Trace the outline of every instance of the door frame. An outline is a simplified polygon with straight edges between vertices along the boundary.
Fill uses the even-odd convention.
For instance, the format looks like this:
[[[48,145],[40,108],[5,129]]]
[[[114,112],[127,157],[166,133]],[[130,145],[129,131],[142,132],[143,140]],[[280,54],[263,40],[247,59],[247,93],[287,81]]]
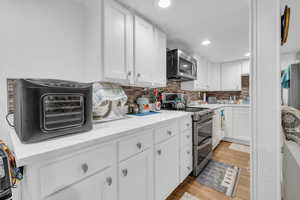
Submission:
[[[276,200],[280,200],[281,198],[281,138],[280,81],[280,0],[251,0],[251,18],[250,28],[251,32],[250,36],[251,52],[251,82],[250,86],[252,107],[251,105],[251,130],[252,134],[251,149],[251,200],[264,200],[269,199]]]

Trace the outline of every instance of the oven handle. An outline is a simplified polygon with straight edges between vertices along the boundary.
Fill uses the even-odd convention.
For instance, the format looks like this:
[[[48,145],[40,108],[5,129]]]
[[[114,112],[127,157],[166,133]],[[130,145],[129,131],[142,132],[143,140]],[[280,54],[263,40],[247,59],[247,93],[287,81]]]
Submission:
[[[206,142],[201,145],[195,148],[198,149],[196,150],[202,149],[207,146],[212,144],[212,139],[210,138],[208,138],[204,141]]]

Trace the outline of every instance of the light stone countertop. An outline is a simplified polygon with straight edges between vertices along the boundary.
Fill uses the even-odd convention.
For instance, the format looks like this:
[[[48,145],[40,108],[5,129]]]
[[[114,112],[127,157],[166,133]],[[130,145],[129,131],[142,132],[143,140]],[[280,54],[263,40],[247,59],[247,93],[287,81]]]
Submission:
[[[249,104],[201,104],[197,105],[191,105],[190,107],[206,108],[213,109],[213,110],[215,109],[227,107],[242,107],[249,108],[252,106]]]
[[[97,144],[109,142],[116,139],[130,135],[146,128],[153,128],[161,123],[177,119],[183,117],[187,117],[191,115],[191,113],[176,111],[162,111],[158,114],[151,115],[145,116],[133,116],[131,115],[124,119],[108,122],[95,124],[92,130],[87,132],[70,135],[59,137],[54,139],[36,143],[28,144],[21,143],[14,129],[10,129],[11,140],[16,158],[17,164],[19,166],[24,166],[28,165],[44,160],[65,154],[73,151],[92,146]]]

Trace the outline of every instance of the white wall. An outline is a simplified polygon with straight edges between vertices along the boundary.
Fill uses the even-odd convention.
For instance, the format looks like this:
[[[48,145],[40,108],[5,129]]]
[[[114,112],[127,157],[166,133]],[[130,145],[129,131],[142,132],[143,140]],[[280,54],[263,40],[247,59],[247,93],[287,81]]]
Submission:
[[[92,27],[93,22],[89,24],[85,22],[92,17],[87,15],[88,6],[84,6],[79,0],[0,0],[0,92],[0,138],[7,140],[7,124],[4,119],[7,112],[6,80],[8,77],[15,78],[23,77],[36,78],[53,78],[82,81],[86,80],[84,64],[85,64],[85,48],[91,48],[87,44],[86,35],[87,37],[86,27]],[[100,25],[92,28],[100,28]],[[101,38],[100,33],[97,37]],[[100,2],[101,2],[96,0],[93,2]],[[95,36],[90,38],[97,38]],[[96,8],[91,5],[90,7]]]

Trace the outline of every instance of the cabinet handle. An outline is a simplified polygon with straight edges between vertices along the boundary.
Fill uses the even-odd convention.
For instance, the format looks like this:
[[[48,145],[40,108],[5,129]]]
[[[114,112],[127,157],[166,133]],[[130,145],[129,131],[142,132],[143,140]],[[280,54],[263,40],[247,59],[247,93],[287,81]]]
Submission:
[[[81,169],[82,169],[84,173],[88,173],[87,172],[89,168],[87,164],[85,162],[83,165],[82,163]]]
[[[191,170],[191,167],[187,167],[188,170]]]
[[[140,143],[137,143],[137,148],[140,149],[142,148],[142,143],[138,142]]]
[[[108,177],[107,176],[106,181],[109,187],[110,186],[112,185],[112,177]]]
[[[161,155],[163,153],[161,152],[163,151],[159,150],[157,151],[158,155]]]
[[[167,131],[168,135],[172,136],[170,135],[172,135],[172,131],[168,130],[170,131]]]
[[[128,170],[127,169],[123,169],[122,172],[124,177],[126,177],[128,174]]]

